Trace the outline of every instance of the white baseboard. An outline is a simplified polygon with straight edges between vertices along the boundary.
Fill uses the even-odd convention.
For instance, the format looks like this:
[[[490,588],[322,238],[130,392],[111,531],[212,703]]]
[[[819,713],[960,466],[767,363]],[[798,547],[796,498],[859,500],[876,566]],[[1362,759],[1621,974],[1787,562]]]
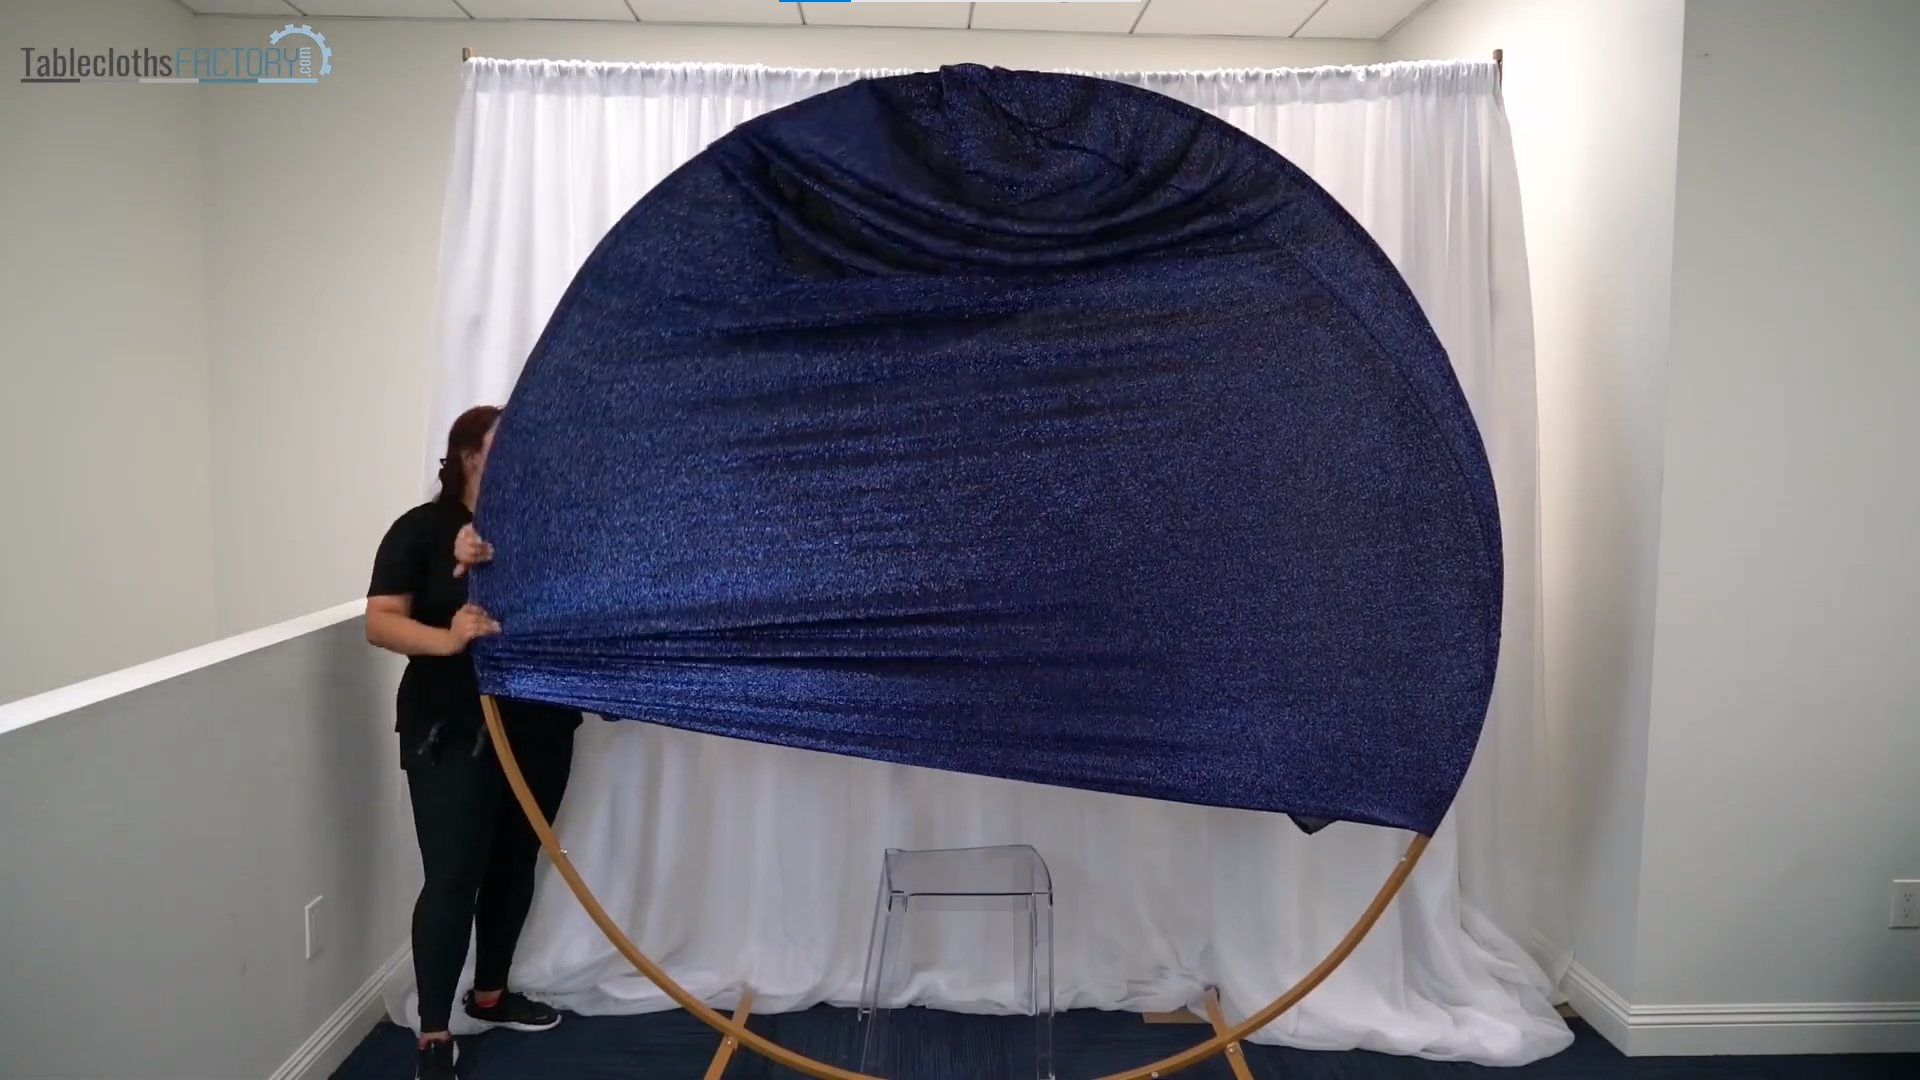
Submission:
[[[1631,1054],[1631,1007],[1608,987],[1576,962],[1569,965],[1559,987],[1576,1014],[1610,1043],[1624,1053]]]
[[[384,989],[391,976],[405,967],[411,960],[410,948],[403,948],[377,971],[285,1062],[270,1076],[268,1080],[327,1080],[358,1044],[386,1015]]]
[[[1920,1003],[1808,1003],[1716,1005],[1632,1005],[1577,963],[1570,966],[1562,986],[1577,1014],[1629,1057],[1668,1056],[1920,1053]]]

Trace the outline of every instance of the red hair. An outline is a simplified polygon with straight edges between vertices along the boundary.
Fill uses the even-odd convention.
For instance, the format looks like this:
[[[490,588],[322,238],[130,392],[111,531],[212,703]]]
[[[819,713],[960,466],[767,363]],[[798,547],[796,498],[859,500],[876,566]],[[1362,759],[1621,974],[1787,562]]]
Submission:
[[[467,477],[465,463],[467,455],[480,452],[488,433],[495,425],[502,410],[496,406],[485,405],[472,408],[461,414],[450,427],[447,438],[446,455],[440,459],[439,481],[440,485],[439,502],[459,502],[465,499]]]

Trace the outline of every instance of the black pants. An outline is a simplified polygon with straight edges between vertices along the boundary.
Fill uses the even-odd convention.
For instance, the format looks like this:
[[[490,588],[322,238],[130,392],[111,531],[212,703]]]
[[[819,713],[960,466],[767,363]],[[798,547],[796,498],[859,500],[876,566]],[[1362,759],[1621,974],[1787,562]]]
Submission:
[[[406,772],[425,878],[412,917],[412,944],[422,1032],[446,1031],[471,935],[476,947],[476,990],[504,990],[516,945],[533,899],[539,844],[490,747],[476,755],[467,740],[454,740],[431,760],[410,757]],[[574,735],[570,726],[551,731],[511,733],[513,753],[536,800],[549,821],[556,815],[570,776]]]

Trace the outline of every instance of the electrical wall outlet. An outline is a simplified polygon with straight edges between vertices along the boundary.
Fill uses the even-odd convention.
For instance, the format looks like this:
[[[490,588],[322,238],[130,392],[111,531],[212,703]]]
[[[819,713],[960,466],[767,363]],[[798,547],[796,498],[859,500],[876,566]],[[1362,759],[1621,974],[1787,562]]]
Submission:
[[[1895,880],[1893,884],[1893,892],[1889,927],[1894,928],[1920,928],[1920,880]]]
[[[305,906],[304,918],[305,924],[305,959],[311,961],[320,953],[322,946],[320,919],[319,918],[324,898],[318,895]]]

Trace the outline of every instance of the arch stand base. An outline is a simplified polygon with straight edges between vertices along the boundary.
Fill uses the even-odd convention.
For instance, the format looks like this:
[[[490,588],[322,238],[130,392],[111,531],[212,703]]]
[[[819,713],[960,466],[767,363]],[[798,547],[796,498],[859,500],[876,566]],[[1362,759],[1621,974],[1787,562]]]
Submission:
[[[1205,991],[1204,1008],[1206,1018],[1217,1035],[1228,1033],[1230,1029],[1221,1006],[1217,988],[1210,987]],[[1236,1040],[1228,1044],[1222,1051],[1236,1080],[1254,1080],[1246,1062],[1240,1043]]]
[[[752,996],[745,991],[733,1017],[723,1015],[687,991],[636,946],[604,908],[571,861],[530,790],[516,760],[494,698],[483,693],[481,703],[490,738],[509,785],[550,860],[591,919],[623,957],[676,1003],[722,1035],[722,1043],[707,1073],[707,1080],[717,1080],[736,1047],[744,1046],[778,1064],[820,1080],[884,1080],[828,1064],[794,1052],[747,1028],[746,1023]],[[1216,995],[1209,996],[1208,1013],[1214,1036],[1168,1057],[1103,1077],[1098,1080],[1156,1080],[1219,1054],[1227,1054],[1238,1080],[1249,1077],[1238,1044],[1295,1005],[1322,982],[1352,954],[1400,890],[1430,842],[1430,836],[1416,835],[1370,904],[1341,941],[1293,987],[1236,1025],[1227,1026]]]
[[[720,1043],[704,1075],[703,1080],[721,1080],[738,1042],[735,1038],[723,1032]],[[746,988],[741,991],[739,1000],[731,1018],[734,1023],[744,1027],[750,1013],[754,995],[751,988]]]

